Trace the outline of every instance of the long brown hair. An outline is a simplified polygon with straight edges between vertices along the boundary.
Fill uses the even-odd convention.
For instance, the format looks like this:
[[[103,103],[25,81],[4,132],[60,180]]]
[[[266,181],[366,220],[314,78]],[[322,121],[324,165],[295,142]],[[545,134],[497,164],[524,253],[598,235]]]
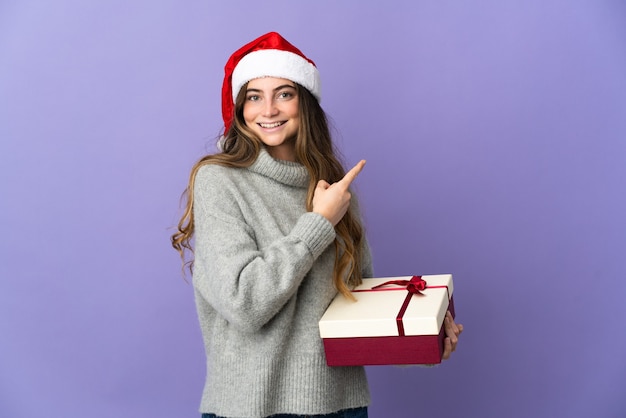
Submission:
[[[201,167],[207,164],[216,164],[229,167],[248,167],[255,161],[263,144],[253,132],[247,127],[243,118],[243,108],[247,84],[240,89],[235,104],[235,113],[232,125],[222,140],[220,153],[204,156],[192,167],[188,185],[183,194],[186,201],[184,212],[178,224],[177,231],[171,237],[172,247],[178,251],[183,263],[183,269],[187,266],[191,272],[193,268],[193,259],[187,261],[186,252],[193,254],[192,239],[195,231],[193,210],[194,200],[193,191],[196,174]],[[305,88],[296,83],[300,120],[295,146],[296,160],[306,168],[310,175],[306,203],[306,210],[311,211],[314,192],[319,180],[325,180],[331,184],[340,180],[345,174],[332,143],[327,117],[315,97]],[[358,216],[353,210],[349,210],[335,227],[337,235],[335,242],[335,259],[333,281],[337,290],[347,297],[353,299],[348,288],[362,283],[361,269],[362,251],[364,235],[362,226]]]

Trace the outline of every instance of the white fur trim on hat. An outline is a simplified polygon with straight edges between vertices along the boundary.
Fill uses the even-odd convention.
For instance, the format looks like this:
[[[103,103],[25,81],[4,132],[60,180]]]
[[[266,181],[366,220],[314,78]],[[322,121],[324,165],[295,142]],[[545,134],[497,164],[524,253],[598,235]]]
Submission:
[[[253,79],[264,77],[271,77],[282,78],[290,80],[301,85],[311,92],[321,102],[321,82],[319,73],[316,67],[303,57],[292,52],[274,49],[266,49],[254,51],[244,56],[235,67],[232,76],[232,90],[233,102],[235,102],[237,95],[244,84]]]

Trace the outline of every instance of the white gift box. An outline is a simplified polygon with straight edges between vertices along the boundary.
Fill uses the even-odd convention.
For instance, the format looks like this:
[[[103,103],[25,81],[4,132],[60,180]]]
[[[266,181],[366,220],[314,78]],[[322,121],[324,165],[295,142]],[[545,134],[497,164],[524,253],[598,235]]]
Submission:
[[[445,314],[449,309],[454,316],[452,274],[439,275],[410,276],[364,279],[362,284],[351,291],[357,302],[352,301],[339,294],[332,301],[319,323],[320,334],[324,343],[328,366],[426,364],[440,363],[443,351],[443,341],[445,337],[444,322]]]

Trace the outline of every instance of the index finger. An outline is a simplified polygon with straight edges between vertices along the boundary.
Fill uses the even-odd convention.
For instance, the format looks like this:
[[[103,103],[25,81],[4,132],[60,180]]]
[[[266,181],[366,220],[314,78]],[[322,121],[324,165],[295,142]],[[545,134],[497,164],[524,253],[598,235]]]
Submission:
[[[354,166],[351,170],[347,172],[343,178],[338,182],[343,184],[347,187],[350,185],[362,170],[366,162],[365,160],[362,160]]]

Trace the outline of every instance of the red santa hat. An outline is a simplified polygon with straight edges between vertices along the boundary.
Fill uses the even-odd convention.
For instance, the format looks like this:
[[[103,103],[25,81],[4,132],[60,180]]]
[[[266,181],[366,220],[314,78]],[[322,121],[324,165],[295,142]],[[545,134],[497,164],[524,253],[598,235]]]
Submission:
[[[288,79],[303,86],[314,95],[319,102],[321,98],[321,83],[319,73],[313,61],[308,58],[297,48],[286,40],[279,34],[275,32],[270,32],[245,45],[232,54],[225,66],[225,76],[222,89],[222,109],[225,131],[227,133],[234,117],[234,103],[241,88],[250,80],[263,77],[272,77]]]

